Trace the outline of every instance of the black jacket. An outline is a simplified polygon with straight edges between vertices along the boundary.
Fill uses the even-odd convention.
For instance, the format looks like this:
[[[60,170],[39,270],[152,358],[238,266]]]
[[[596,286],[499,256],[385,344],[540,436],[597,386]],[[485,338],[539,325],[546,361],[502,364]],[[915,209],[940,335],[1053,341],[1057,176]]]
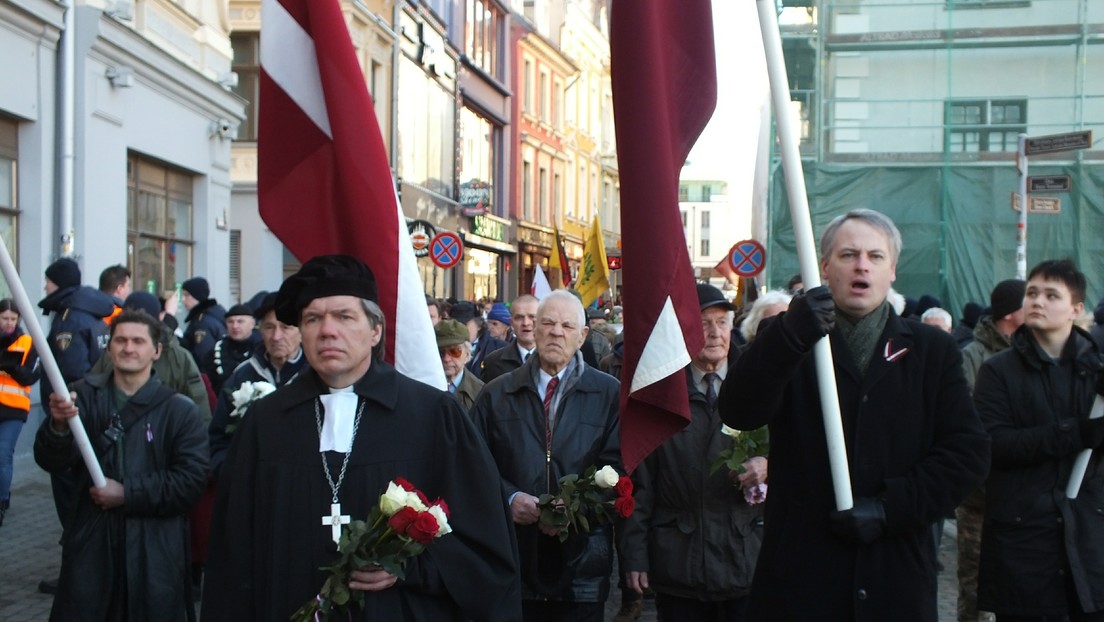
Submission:
[[[516,342],[512,342],[506,346],[492,352],[486,356],[480,378],[487,383],[520,367],[523,363]]]
[[[491,336],[484,329],[483,333],[473,348],[471,358],[466,366],[468,370],[474,373],[478,378],[482,379],[483,364],[487,356],[491,353],[507,346],[507,342]]]
[[[853,496],[883,499],[887,523],[885,535],[869,546],[857,546],[834,535],[828,515],[836,509],[813,354],[794,349],[781,321],[769,319],[726,377],[720,393],[720,414],[726,424],[745,431],[770,423],[771,459],[764,540],[749,601],[749,620],[936,621],[936,563],[931,524],[950,513],[985,478],[989,463],[989,440],[972,405],[957,345],[947,333],[891,313],[865,375],[858,371],[839,327],[830,334]]]
[[[558,480],[566,474],[583,474],[589,467],[610,465],[621,472],[619,417],[619,383],[612,377],[586,365],[576,352],[573,371],[564,378],[552,436],[551,457],[546,463],[546,420],[542,401],[536,387],[539,372],[538,357],[533,356],[520,368],[487,384],[477,399],[471,413],[495,460],[502,482],[504,504],[517,491],[537,496],[558,491]],[[594,529],[583,541],[569,541],[570,545],[581,548],[565,570],[574,578],[559,594],[542,594],[551,598],[584,602],[604,602],[608,594],[613,557],[611,532],[607,528]],[[526,599],[538,598],[534,568],[542,562],[541,556],[562,553],[549,537],[541,535],[535,525],[516,525]]]
[[[70,384],[82,378],[99,359],[106,348],[109,337],[109,328],[103,319],[113,312],[114,304],[111,298],[97,289],[85,286],[74,286],[57,290],[40,301],[39,306],[48,314],[53,314],[47,338],[64,380]],[[39,388],[44,401],[53,392],[49,382],[42,382]]]
[[[1077,420],[1087,418],[1094,400],[1097,378],[1104,368],[1104,356],[1086,332],[1075,328],[1061,356],[1066,372],[1041,354],[1028,328],[1022,327],[1013,335],[1012,346],[988,359],[980,369],[974,391],[975,404],[993,440],[992,469],[986,484],[986,503],[979,578],[979,608],[998,613],[1031,616],[1057,615],[1066,612],[1065,574],[1070,572],[1084,611],[1104,611],[1104,461],[1099,450],[1094,453],[1077,499],[1066,499],[1065,489],[1075,457],[1083,449]]]
[[[225,325],[225,309],[218,305],[216,300],[212,298],[200,302],[189,311],[185,320],[187,324],[180,342],[192,355],[197,364],[202,368],[215,344],[220,339],[226,334]]]
[[[746,596],[750,588],[763,534],[763,504],[749,506],[740,487],[733,484],[724,467],[711,475],[710,468],[720,452],[731,446],[732,441],[721,432],[721,421],[715,406],[711,409],[688,367],[686,373],[692,419],[687,426],[666,441],[643,461],[632,475],[636,508],[624,524],[621,537],[622,572],[637,571],[648,572],[649,585],[658,592],[698,601],[734,600]]]
[[[91,375],[73,387],[81,418],[106,477],[121,482],[125,490],[125,505],[105,512],[90,497],[91,480],[71,434],[57,435],[46,418],[35,437],[34,454],[37,463],[50,474],[75,469],[79,494],[74,513],[63,529],[61,573],[50,620],[58,622],[109,620],[108,602],[115,570],[126,575],[126,619],[177,622],[193,614],[188,559],[188,513],[206,488],[207,444],[200,416],[192,402],[164,387],[154,374],[119,413],[125,430],[113,444],[104,433],[112,424],[114,386],[109,375]]]
[[[262,345],[262,338],[259,331],[255,330],[244,340],[235,340],[226,335],[219,339],[214,345],[201,369],[208,377],[217,395],[228,378],[233,374],[237,367],[249,358],[258,345]]]

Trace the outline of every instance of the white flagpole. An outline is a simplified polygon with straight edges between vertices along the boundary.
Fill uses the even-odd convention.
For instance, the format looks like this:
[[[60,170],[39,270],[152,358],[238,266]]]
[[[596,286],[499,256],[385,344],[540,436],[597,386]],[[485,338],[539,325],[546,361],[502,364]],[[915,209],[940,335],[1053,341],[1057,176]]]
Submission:
[[[1091,457],[1092,449],[1083,449],[1075,459],[1067,486],[1066,491],[1067,498],[1072,499],[1078,498],[1077,497]],[[1097,395],[1090,413],[1089,418],[1093,419],[1104,417],[1104,396]]]
[[[15,303],[23,319],[47,376],[55,392],[69,400],[69,391],[35,314],[35,310],[28,297],[5,243],[0,238],[0,267],[11,291]],[[70,431],[78,447],[95,486],[101,488],[106,487],[106,480],[79,416],[69,418]],[[48,410],[47,405],[43,404],[44,410]]]
[[[799,150],[799,142],[792,117],[789,88],[777,19],[775,0],[756,0],[766,57],[775,121],[777,127],[791,215],[803,282],[807,289],[821,285],[819,268]],[[854,507],[832,354],[829,339],[821,338],[814,349],[819,390],[830,465],[837,509],[841,511]]]

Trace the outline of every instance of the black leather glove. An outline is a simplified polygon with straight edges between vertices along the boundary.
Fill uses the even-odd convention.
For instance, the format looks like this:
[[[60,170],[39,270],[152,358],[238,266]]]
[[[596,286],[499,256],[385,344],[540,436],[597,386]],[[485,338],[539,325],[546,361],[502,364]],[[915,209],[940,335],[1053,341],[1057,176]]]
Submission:
[[[1078,425],[1083,447],[1090,449],[1096,449],[1104,445],[1104,418],[1078,420]]]
[[[853,509],[842,511],[833,511],[830,515],[831,524],[834,533],[841,538],[850,542],[860,544],[871,544],[882,536],[885,530],[886,520],[884,505],[881,499],[873,498],[855,498]]]
[[[835,323],[835,308],[831,293],[827,286],[821,285],[793,298],[786,313],[782,317],[782,326],[796,347],[804,351],[811,350],[817,341],[831,331]]]

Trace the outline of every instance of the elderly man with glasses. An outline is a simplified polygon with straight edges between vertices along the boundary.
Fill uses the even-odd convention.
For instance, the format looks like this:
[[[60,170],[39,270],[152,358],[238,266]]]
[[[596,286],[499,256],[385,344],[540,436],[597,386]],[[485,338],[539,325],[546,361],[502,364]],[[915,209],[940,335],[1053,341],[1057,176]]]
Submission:
[[[471,358],[472,350],[467,327],[455,320],[440,320],[435,327],[437,346],[448,384],[448,391],[455,396],[466,410],[470,411],[476,397],[485,383],[472,373],[465,373],[465,366]]]

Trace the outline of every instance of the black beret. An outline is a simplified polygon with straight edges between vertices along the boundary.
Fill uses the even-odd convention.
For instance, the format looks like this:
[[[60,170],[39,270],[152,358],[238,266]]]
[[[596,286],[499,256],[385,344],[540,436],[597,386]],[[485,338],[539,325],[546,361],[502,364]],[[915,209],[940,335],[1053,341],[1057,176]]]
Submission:
[[[253,310],[246,304],[237,304],[230,307],[230,309],[226,312],[225,317],[240,316],[248,316],[252,317],[254,314]]]
[[[303,264],[299,271],[284,281],[280,288],[275,301],[275,309],[278,320],[286,324],[298,326],[300,313],[313,299],[324,297],[346,295],[378,302],[378,293],[375,278],[369,267],[357,258],[346,255],[326,255],[314,257]]]

